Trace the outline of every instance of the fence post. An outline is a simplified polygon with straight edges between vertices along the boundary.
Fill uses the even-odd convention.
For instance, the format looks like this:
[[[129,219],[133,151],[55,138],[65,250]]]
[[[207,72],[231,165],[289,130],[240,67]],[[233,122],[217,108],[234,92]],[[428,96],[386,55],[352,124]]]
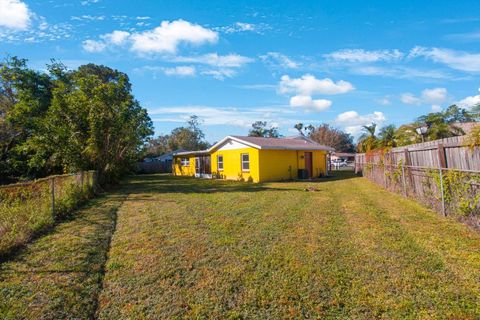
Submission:
[[[442,168],[448,168],[448,164],[447,162],[445,149],[444,145],[440,143],[437,148],[438,148],[438,153],[439,167]]]
[[[402,168],[402,177],[403,189],[404,197],[407,197],[406,185],[405,176],[405,168],[403,163],[401,164]]]
[[[387,154],[384,154],[383,157],[383,176],[384,184],[384,188],[387,189],[387,179],[386,174],[387,168],[386,170],[387,166]]]
[[[51,203],[52,217],[55,217],[55,177],[52,177],[51,180]]]
[[[439,168],[440,186],[441,195],[442,205],[442,212],[445,217],[448,215],[446,215],[445,204],[444,192],[443,177],[442,168]]]

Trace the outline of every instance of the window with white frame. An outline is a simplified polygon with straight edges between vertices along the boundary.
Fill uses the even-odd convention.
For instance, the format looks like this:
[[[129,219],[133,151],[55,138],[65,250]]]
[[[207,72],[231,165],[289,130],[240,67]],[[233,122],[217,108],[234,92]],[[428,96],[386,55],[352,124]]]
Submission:
[[[224,169],[223,160],[223,155],[217,155],[217,166],[219,171],[223,170]]]
[[[249,160],[249,155],[248,153],[246,154],[241,154],[241,165],[242,171],[247,171],[247,173],[250,169]]]
[[[185,157],[181,158],[181,165],[184,166],[189,166],[190,164],[189,158]]]

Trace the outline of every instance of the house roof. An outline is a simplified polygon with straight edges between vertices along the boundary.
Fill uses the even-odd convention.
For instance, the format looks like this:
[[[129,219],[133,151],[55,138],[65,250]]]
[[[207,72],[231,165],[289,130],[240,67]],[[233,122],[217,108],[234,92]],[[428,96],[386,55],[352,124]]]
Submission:
[[[303,136],[299,136],[282,138],[267,138],[261,137],[239,136],[230,136],[230,138],[248,144],[254,148],[263,149],[290,150],[315,150],[334,151],[334,149],[330,147],[319,144],[308,138]]]
[[[338,152],[334,152],[333,154],[334,156],[343,157],[353,157],[357,154],[355,153],[350,153]]]
[[[462,129],[465,134],[466,135],[470,133],[473,129],[474,128],[480,124],[479,122],[466,122],[464,123],[456,122],[452,124],[454,126]]]
[[[207,150],[197,151],[190,151],[178,153],[175,156],[198,155],[202,155],[209,154],[223,145],[226,141],[231,140],[238,142],[257,149],[282,150],[294,150],[309,151],[320,150],[332,152],[335,151],[333,148],[319,144],[304,136],[297,136],[281,138],[268,138],[262,137],[240,136],[227,136],[218,142]]]

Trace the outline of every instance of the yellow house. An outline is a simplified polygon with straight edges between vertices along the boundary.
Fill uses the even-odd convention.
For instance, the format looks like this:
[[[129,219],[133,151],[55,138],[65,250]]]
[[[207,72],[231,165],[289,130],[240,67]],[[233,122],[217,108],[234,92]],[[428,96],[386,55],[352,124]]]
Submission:
[[[227,136],[207,150],[201,151],[177,153],[174,157],[172,172],[176,175],[181,175],[257,182],[287,180],[301,178],[313,178],[322,176],[327,174],[327,155],[335,149],[317,143],[304,136],[281,138],[248,137],[240,136]]]

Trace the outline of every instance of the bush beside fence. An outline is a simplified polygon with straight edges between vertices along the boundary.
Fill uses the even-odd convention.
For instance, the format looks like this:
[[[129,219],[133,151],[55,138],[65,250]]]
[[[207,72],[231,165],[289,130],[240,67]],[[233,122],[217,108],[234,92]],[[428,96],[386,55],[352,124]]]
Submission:
[[[381,150],[364,154],[357,154],[355,162],[355,172],[360,172],[368,179],[382,186],[388,190],[402,194],[406,197],[412,198],[440,213],[457,217],[480,230],[480,173],[479,169],[480,150],[477,148],[473,150],[464,146],[462,137],[455,137],[436,141],[388,150]]]
[[[53,176],[31,182],[0,186],[0,257],[8,254],[15,248],[28,242],[35,234],[52,226],[55,222],[64,217],[81,203],[94,195],[97,190],[96,172],[90,171],[74,174]]]

